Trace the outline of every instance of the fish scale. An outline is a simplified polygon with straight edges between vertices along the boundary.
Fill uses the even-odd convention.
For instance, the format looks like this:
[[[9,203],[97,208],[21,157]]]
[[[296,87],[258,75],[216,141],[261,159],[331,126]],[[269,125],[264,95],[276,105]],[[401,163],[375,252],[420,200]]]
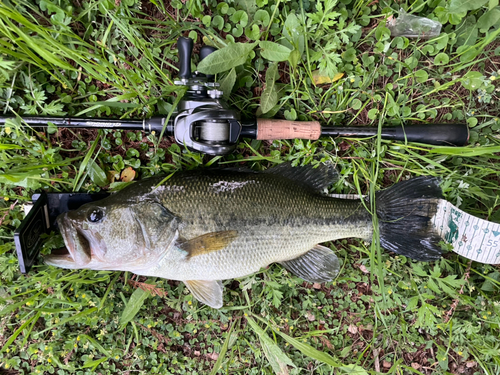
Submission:
[[[271,263],[292,259],[310,250],[315,244],[347,237],[372,238],[372,218],[359,201],[349,201],[326,197],[315,192],[303,184],[273,174],[243,173],[236,175],[230,172],[217,171],[201,175],[194,172],[192,176],[173,177],[165,183],[171,188],[160,189],[159,197],[163,205],[175,215],[181,218],[182,224],[179,230],[180,237],[189,239],[211,232],[238,230],[238,237],[227,248],[212,253],[200,255],[180,264],[175,276],[168,272],[163,273],[160,266],[152,276],[161,276],[169,278],[204,279],[228,279],[255,272]],[[171,261],[170,257],[165,257],[163,263]]]

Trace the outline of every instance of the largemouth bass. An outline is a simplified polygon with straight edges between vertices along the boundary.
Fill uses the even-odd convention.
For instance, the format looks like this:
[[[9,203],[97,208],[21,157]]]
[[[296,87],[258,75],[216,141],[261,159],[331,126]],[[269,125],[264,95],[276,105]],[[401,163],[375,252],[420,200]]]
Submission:
[[[220,170],[206,170],[179,172],[160,185],[162,178],[150,178],[135,183],[99,202],[86,204],[77,210],[60,215],[57,220],[68,251],[65,255],[48,255],[45,260],[47,264],[71,269],[116,270],[183,281],[198,300],[214,308],[222,307],[222,280],[242,277],[256,272],[276,261],[305,281],[322,283],[332,280],[339,272],[339,262],[333,251],[319,244],[336,239],[354,237],[371,241],[374,229],[371,215],[361,200],[346,200],[327,197],[322,191],[336,179],[337,173],[330,164],[314,168],[310,166],[292,168],[288,165],[282,165],[261,173],[250,171]],[[388,250],[419,260],[432,260],[440,257],[439,236],[433,230],[429,219],[435,214],[441,191],[435,178],[416,178],[398,184],[376,194],[376,205],[381,245]]]

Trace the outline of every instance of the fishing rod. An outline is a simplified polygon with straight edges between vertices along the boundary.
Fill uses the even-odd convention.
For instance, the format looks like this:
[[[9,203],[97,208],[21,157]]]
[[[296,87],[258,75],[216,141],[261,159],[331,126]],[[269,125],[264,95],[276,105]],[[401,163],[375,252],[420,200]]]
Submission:
[[[317,121],[296,121],[269,119],[242,120],[239,112],[230,108],[222,99],[223,93],[219,88],[219,83],[210,81],[214,78],[197,72],[191,73],[191,56],[193,48],[193,40],[182,36],[177,43],[179,55],[179,79],[174,84],[187,87],[186,93],[180,102],[172,119],[167,122],[167,117],[154,117],[147,119],[129,119],[51,117],[39,116],[23,117],[23,122],[32,127],[47,127],[49,122],[58,127],[75,128],[99,128],[129,130],[141,130],[160,134],[165,127],[164,135],[175,136],[176,142],[193,150],[212,155],[223,155],[233,151],[240,137],[262,140],[304,139],[315,140],[325,136],[336,137],[372,137],[378,135],[378,128],[365,126],[344,127],[340,126],[324,127]],[[465,123],[457,124],[424,124],[397,126],[382,126],[381,131],[381,139],[414,142],[436,145],[463,146],[468,142],[469,130]],[[203,46],[199,53],[200,61],[216,50],[212,46]],[[4,124],[8,116],[1,116],[0,124]]]

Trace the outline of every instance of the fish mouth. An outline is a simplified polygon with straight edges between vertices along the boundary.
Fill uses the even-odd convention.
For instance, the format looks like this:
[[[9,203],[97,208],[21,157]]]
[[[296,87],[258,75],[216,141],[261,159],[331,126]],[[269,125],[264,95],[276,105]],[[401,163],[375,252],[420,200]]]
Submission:
[[[68,216],[68,212],[57,216],[57,223],[64,240],[67,249],[59,249],[51,252],[51,254],[45,256],[44,260],[46,264],[64,268],[81,268],[90,263],[92,253],[90,244],[80,229],[75,224],[73,220]]]

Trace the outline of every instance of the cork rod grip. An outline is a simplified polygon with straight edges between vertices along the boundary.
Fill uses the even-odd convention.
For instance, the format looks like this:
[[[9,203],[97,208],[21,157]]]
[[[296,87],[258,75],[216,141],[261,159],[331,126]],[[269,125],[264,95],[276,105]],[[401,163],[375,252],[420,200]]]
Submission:
[[[285,120],[263,119],[257,119],[257,140],[269,140],[292,139],[296,138],[301,139],[317,140],[321,135],[321,126],[319,122],[315,121],[291,121]]]

